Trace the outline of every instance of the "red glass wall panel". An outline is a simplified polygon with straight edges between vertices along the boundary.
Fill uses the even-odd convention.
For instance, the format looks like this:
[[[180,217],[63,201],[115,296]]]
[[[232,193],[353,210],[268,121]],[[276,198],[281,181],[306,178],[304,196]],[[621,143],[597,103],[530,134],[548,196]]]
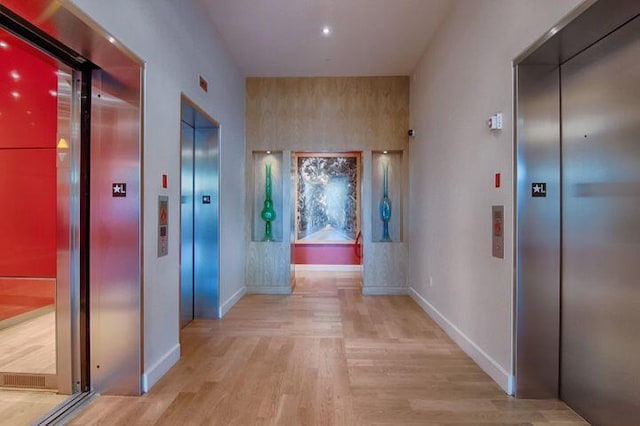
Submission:
[[[53,60],[29,45],[0,29],[0,277],[56,277],[56,158],[57,106],[57,66]]]
[[[37,50],[31,46],[0,29],[0,148],[30,148],[34,147],[55,149],[56,145],[57,117],[57,67],[52,59]]]
[[[25,150],[3,149],[0,152],[0,198],[2,202],[0,213],[0,276],[27,277],[56,277],[56,186],[55,149],[33,149]]]

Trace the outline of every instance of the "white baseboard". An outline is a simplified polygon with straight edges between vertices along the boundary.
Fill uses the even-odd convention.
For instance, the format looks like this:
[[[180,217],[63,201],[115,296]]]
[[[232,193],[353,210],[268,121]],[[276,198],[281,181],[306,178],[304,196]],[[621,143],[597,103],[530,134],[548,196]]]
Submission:
[[[277,295],[292,295],[292,290],[291,286],[282,286],[262,287],[258,287],[248,286],[246,292],[249,294]]]
[[[513,381],[512,377],[503,367],[484,351],[458,328],[443,315],[432,305],[418,293],[412,286],[409,290],[409,294],[412,298],[460,347],[469,356],[508,394],[513,394]]]
[[[219,311],[219,318],[222,318],[246,293],[248,288],[242,287],[220,306]]]
[[[409,289],[406,287],[380,287],[362,286],[362,294],[366,296],[385,295],[406,295],[409,293]]]
[[[306,271],[332,272],[362,272],[362,265],[342,265],[308,264],[296,264],[294,270],[303,272]]]
[[[146,393],[159,381],[180,358],[180,345],[176,344],[172,349],[168,351],[165,355],[145,372],[142,376],[142,391]]]

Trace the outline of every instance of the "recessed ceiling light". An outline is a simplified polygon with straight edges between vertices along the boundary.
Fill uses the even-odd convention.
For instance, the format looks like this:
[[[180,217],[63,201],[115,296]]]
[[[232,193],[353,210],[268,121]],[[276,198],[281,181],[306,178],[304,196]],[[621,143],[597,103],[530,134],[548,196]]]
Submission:
[[[15,99],[21,98],[19,97],[21,96],[19,92],[15,91],[13,91],[12,93],[11,91],[11,96]]]
[[[108,40],[109,42],[113,44],[115,44],[116,40],[114,37],[110,36],[109,35]]]
[[[389,151],[385,150],[384,149],[383,154],[388,154],[388,152]]]
[[[322,30],[323,35],[325,36],[329,36],[331,33],[331,28],[328,26],[324,26]]]
[[[10,73],[11,78],[15,81],[18,81],[20,79],[20,75],[16,70],[12,70]]]
[[[50,95],[55,97],[56,95],[57,97],[57,91],[53,90],[49,90],[49,93]]]
[[[8,43],[7,43],[4,41],[0,41],[0,48],[5,49],[7,49],[9,47]]]
[[[267,149],[266,154],[271,154],[271,152],[272,151],[268,150]]]

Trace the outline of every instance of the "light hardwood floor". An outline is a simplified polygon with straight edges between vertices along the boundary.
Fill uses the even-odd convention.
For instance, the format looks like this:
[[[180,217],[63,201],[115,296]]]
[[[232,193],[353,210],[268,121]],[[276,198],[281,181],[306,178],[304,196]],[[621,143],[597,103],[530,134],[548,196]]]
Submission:
[[[56,374],[55,321],[55,312],[51,311],[4,329],[0,329],[0,372],[46,374]]]
[[[181,336],[182,359],[147,395],[140,397],[100,397],[69,424],[150,425],[210,424],[215,425],[487,425],[505,424],[530,425],[582,425],[587,424],[559,401],[516,400],[509,397],[469,358],[465,355],[408,296],[360,296],[359,275],[344,273],[305,273],[300,276],[293,296],[246,296],[221,321],[195,321],[184,329]]]
[[[65,395],[59,395],[53,392],[45,391],[10,390],[0,389],[0,425],[15,426],[30,425],[42,417],[69,397]]]

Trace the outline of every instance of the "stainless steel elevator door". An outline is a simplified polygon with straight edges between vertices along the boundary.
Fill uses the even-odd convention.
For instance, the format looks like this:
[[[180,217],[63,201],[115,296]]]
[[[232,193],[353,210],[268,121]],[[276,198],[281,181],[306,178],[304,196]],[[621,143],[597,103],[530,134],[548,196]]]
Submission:
[[[181,108],[182,119],[181,126],[181,253],[181,281],[180,285],[181,327],[185,326],[194,319],[215,319],[219,317],[219,167],[220,128],[219,124],[206,116],[184,99]]]
[[[561,376],[561,398],[594,425],[637,425],[640,421],[640,85],[640,20],[636,19],[566,63],[561,69],[563,136],[563,230]]]
[[[181,327],[185,326],[194,319],[194,305],[193,282],[194,276],[193,251],[194,201],[194,128],[185,122],[181,122],[181,226],[181,247],[180,256],[181,292],[180,305],[181,319],[180,321]]]
[[[219,128],[213,127],[196,128],[195,134],[194,193],[195,197],[194,210],[194,318],[213,319],[219,318],[219,168],[218,164],[219,158]]]

